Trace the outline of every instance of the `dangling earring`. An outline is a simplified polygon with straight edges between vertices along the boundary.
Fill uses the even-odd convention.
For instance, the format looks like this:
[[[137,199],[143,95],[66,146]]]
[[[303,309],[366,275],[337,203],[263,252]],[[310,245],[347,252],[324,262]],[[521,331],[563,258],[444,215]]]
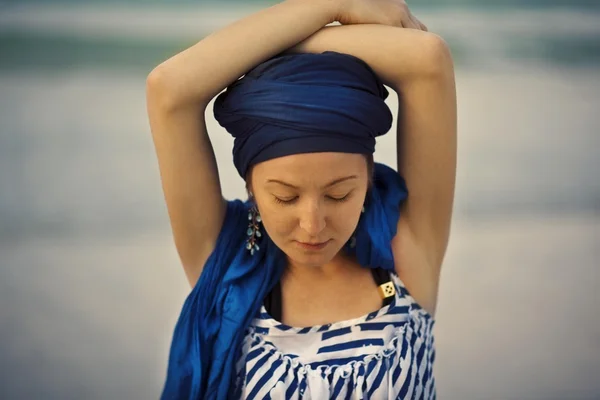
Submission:
[[[247,237],[246,248],[252,256],[253,254],[261,249],[257,243],[258,239],[262,237],[260,230],[259,224],[262,220],[256,205],[254,205],[249,211],[248,216],[249,224],[247,230]]]
[[[354,233],[351,238],[350,241],[350,248],[352,248],[356,247],[356,233]],[[363,205],[361,212],[361,217],[365,212],[365,206]]]

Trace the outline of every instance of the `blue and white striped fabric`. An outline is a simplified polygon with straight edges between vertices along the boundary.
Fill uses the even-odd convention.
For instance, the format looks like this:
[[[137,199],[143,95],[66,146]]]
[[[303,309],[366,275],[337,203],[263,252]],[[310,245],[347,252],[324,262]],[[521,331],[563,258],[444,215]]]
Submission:
[[[237,365],[237,385],[235,389],[236,398],[261,399],[436,399],[435,382],[432,372],[435,352],[432,330],[435,320],[414,301],[397,275],[391,273],[397,292],[391,304],[360,318],[314,327],[296,328],[285,325],[273,319],[263,307],[248,329]]]

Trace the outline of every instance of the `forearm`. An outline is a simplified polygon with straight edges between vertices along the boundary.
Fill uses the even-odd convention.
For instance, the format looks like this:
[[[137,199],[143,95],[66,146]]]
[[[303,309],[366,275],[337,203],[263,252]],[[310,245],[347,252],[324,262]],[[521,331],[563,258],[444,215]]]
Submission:
[[[305,40],[289,49],[288,52],[320,53],[329,50],[352,55],[361,59],[367,63],[382,80],[385,84],[395,89],[402,83],[415,79],[439,74],[439,67],[436,63],[440,49],[444,44],[443,40],[437,35],[427,32],[382,25],[364,24],[358,25],[328,26],[320,30]]]
[[[158,82],[158,86],[163,88],[165,99],[172,106],[203,103],[207,103],[227,86],[253,67],[305,39],[336,19],[338,0],[287,0],[283,2],[242,19],[210,35],[193,46],[176,55],[159,65],[149,76],[149,81]]]

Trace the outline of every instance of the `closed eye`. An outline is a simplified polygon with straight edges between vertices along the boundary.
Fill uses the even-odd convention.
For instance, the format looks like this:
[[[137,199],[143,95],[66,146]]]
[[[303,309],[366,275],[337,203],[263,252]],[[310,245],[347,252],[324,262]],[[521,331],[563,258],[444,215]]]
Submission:
[[[298,198],[297,196],[292,198],[287,199],[283,199],[276,196],[274,196],[276,203],[288,205],[293,204]]]
[[[276,203],[286,205],[290,205],[294,203],[298,200],[298,196],[297,196],[290,198],[282,198],[275,196],[274,195],[274,199]],[[328,199],[337,202],[344,202],[348,200],[349,199],[352,192],[349,192],[349,193],[345,195],[340,197],[336,196],[326,196]]]
[[[326,196],[330,199],[337,202],[343,202],[348,200],[350,195],[350,193],[349,193],[342,197],[328,196]]]

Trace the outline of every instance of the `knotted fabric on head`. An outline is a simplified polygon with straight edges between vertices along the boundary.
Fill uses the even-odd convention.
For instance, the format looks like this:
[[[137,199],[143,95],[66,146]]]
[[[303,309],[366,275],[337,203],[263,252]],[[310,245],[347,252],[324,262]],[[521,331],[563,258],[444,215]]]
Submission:
[[[391,127],[392,115],[384,100],[388,97],[388,92],[372,69],[363,61],[350,55],[333,52],[318,54],[291,54],[281,55],[259,65],[233,84],[214,101],[214,113],[216,120],[235,138],[233,152],[234,163],[240,175],[244,178],[250,166],[271,159],[288,155],[315,152],[337,152],[367,154],[373,153],[375,148],[375,137],[385,134]]]

